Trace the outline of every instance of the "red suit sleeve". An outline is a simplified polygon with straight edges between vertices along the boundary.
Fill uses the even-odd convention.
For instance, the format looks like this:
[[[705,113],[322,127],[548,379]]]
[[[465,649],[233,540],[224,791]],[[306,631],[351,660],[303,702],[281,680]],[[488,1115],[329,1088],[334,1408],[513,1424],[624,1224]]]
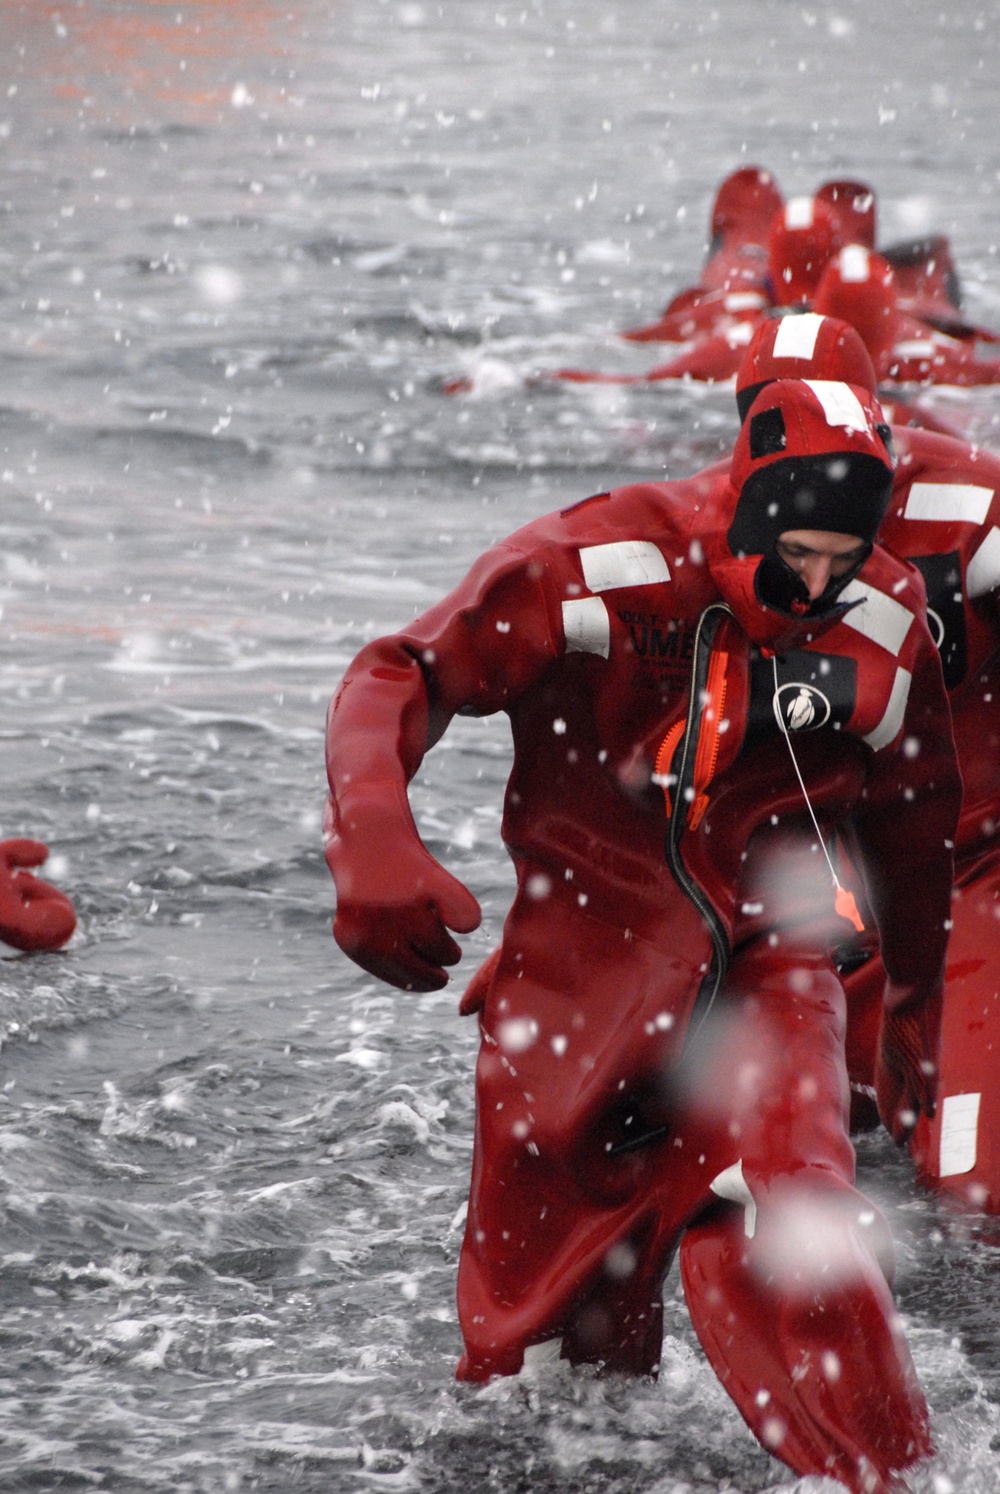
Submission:
[[[878,751],[859,806],[852,816],[851,834],[865,878],[867,895],[876,920],[887,978],[881,1044],[876,1066],[876,1086],[882,1119],[898,1142],[906,1139],[921,1111],[932,1114],[934,1108],[945,956],[949,932],[954,843],[962,791],[940,661],[928,635],[915,661],[902,729],[895,747]]]
[[[325,821],[326,856],[338,890],[334,935],[342,949],[367,971],[404,989],[434,990],[448,982],[444,966],[455,964],[462,953],[448,931],[468,932],[477,926],[481,913],[474,897],[429,854],[417,834],[406,791],[427,750],[440,738],[454,714],[486,715],[504,708],[558,657],[563,647],[558,597],[543,584],[547,563],[504,544],[485,554],[455,591],[403,631],[368,644],[350,666],[332,702],[327,720],[326,757],[330,793]]]

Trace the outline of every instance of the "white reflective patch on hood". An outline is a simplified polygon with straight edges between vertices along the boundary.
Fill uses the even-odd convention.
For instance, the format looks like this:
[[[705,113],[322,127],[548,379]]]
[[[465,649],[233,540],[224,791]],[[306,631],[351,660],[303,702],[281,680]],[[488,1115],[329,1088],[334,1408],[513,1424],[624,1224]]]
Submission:
[[[824,317],[815,313],[807,313],[799,315],[789,315],[782,318],[775,336],[772,351],[774,357],[782,357],[806,359],[813,357],[818,336]]]
[[[870,277],[870,258],[868,249],[861,245],[853,244],[844,247],[838,258],[838,266],[842,281],[846,283],[866,283]]]
[[[606,605],[599,597],[587,597],[562,602],[562,613],[566,648],[567,652],[589,652],[608,658],[610,651],[610,620]]]
[[[909,491],[904,512],[904,518],[923,521],[983,523],[993,498],[994,489],[975,485],[955,483],[930,483],[914,482]]]
[[[627,540],[583,548],[579,553],[585,581],[590,591],[595,592],[634,586],[650,585],[670,581],[670,571],[662,554],[654,543],[642,540]]]
[[[790,229],[811,227],[814,221],[814,198],[807,196],[799,196],[788,201],[785,211],[785,226]]]
[[[913,621],[914,614],[907,607],[885,593],[855,578],[841,591],[838,600],[842,602],[858,603],[844,617],[845,624],[880,646],[894,656],[898,656]]]
[[[869,429],[868,420],[859,400],[850,387],[840,380],[803,380],[816,397],[823,409],[828,425],[863,432]]]
[[[908,671],[898,667],[887,707],[882,719],[877,727],[863,738],[867,744],[877,751],[888,745],[895,739],[903,725],[912,676]]]

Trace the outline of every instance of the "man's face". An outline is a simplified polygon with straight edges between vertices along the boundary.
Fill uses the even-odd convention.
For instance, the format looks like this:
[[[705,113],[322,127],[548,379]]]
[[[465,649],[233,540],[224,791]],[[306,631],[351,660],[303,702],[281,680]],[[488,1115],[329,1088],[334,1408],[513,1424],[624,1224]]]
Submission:
[[[780,535],[775,548],[782,561],[800,577],[808,590],[810,601],[814,601],[821,596],[831,581],[848,575],[865,556],[869,547],[860,537],[821,530],[788,530]]]

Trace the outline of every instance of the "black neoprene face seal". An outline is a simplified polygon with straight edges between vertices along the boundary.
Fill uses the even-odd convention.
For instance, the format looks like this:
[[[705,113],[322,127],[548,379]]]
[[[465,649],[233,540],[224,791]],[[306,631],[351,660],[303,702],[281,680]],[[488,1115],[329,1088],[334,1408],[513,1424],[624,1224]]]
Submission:
[[[888,508],[892,489],[892,471],[882,460],[866,452],[831,452],[780,458],[752,472],[742,487],[727,541],[734,556],[771,553],[780,535],[789,530],[807,529],[849,534],[872,543]]]
[[[817,598],[811,600],[808,589],[802,577],[787,564],[776,551],[772,550],[763,556],[754,576],[754,589],[758,598],[765,606],[790,616],[802,618],[825,618],[838,607],[840,594],[860,570],[871,553],[872,546],[868,543],[850,570],[839,576],[831,577],[823,591]]]

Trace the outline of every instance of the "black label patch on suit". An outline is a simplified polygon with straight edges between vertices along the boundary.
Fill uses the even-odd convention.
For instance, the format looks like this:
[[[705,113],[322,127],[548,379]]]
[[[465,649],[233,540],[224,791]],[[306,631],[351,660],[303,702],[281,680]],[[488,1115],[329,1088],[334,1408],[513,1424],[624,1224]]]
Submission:
[[[927,593],[928,626],[940,655],[946,689],[951,690],[963,682],[967,671],[967,648],[965,606],[962,588],[960,559],[957,550],[946,554],[937,554],[910,558],[923,575]]]
[[[638,667],[631,672],[631,685],[637,689],[657,688],[671,692],[687,679],[693,658],[696,623],[689,620],[676,620],[654,612],[645,612],[630,608],[617,609],[617,617],[629,630],[625,648]]]
[[[750,454],[752,461],[778,453],[786,449],[786,432],[783,414],[780,408],[771,408],[754,415],[750,422]]]
[[[747,728],[747,738],[779,729],[777,712],[789,733],[844,727],[853,715],[856,699],[856,661],[852,658],[803,650],[791,651],[774,659],[764,658],[754,649],[751,660],[750,683],[750,704]]]

